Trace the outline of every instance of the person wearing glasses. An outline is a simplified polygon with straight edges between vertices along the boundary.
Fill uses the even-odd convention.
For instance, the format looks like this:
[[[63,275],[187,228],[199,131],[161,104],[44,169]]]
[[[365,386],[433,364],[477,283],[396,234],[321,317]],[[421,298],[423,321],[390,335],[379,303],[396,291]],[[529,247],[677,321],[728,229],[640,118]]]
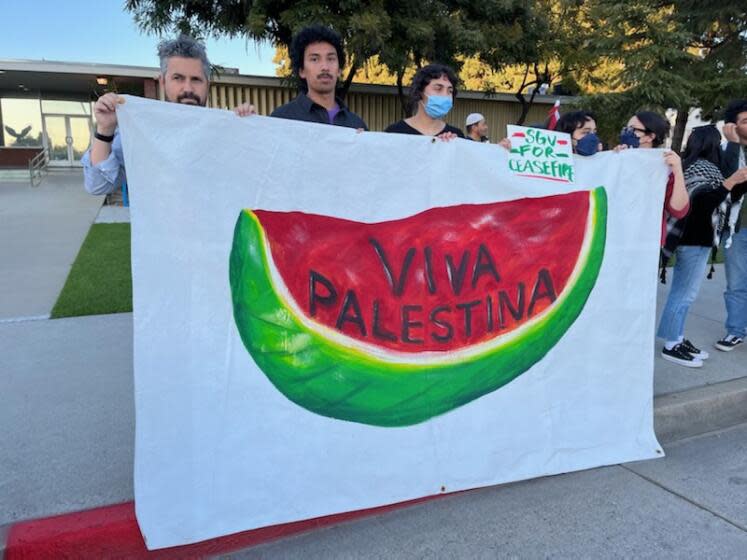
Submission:
[[[726,199],[733,190],[747,179],[747,168],[738,169],[725,180],[721,171],[724,159],[721,148],[721,136],[714,124],[693,128],[683,155],[684,176],[691,206],[688,216],[678,221],[667,239],[667,246],[676,256],[671,286],[656,335],[665,341],[661,354],[664,359],[683,366],[692,368],[701,367],[709,355],[696,347],[684,336],[685,321],[690,307],[697,297],[707,267],[708,257],[719,245],[722,232],[726,226]]]
[[[639,111],[629,119],[628,124],[621,130],[620,143],[614,150],[619,151],[626,149],[649,149],[662,147],[670,131],[670,123],[662,116],[652,111]],[[688,215],[690,200],[685,184],[684,173],[680,157],[673,150],[665,150],[663,154],[664,161],[670,168],[669,178],[666,187],[662,221],[661,247],[664,247],[668,230],[673,221],[668,219],[679,220]]]

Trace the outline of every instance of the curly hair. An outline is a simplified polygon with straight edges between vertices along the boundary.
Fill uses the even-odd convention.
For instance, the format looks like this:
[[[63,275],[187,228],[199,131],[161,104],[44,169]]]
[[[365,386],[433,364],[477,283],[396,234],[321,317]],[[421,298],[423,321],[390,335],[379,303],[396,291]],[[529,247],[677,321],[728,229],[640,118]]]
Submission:
[[[415,114],[418,103],[422,100],[423,93],[425,89],[431,81],[445,76],[451,83],[453,87],[452,99],[456,98],[458,92],[457,87],[458,79],[454,71],[449,67],[443,64],[433,63],[425,66],[418,70],[414,76],[410,87],[408,99],[408,108],[411,114]]]
[[[292,40],[289,52],[293,72],[299,81],[303,89],[307,91],[307,85],[306,80],[301,78],[299,74],[304,65],[304,57],[306,48],[310,45],[315,43],[324,42],[328,43],[334,47],[336,51],[340,69],[344,68],[346,61],[345,53],[343,48],[341,36],[332,29],[319,24],[315,24],[304,28],[295,35]]]

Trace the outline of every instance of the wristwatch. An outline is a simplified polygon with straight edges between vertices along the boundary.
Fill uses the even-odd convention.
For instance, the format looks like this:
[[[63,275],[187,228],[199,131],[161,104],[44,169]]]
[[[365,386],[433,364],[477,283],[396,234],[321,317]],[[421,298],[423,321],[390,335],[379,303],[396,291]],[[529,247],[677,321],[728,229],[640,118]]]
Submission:
[[[114,140],[114,135],[105,135],[101,134],[97,131],[94,131],[94,138],[104,142],[110,143]]]

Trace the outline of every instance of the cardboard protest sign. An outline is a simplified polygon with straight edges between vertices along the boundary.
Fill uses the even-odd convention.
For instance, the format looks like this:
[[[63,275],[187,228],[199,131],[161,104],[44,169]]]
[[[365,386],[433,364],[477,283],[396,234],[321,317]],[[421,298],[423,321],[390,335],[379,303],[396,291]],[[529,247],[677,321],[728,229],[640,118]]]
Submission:
[[[130,98],[118,111],[131,194],[136,432],[135,496],[138,521],[150,549],[179,545],[254,528],[383,505],[430,495],[660,456],[652,425],[653,334],[661,211],[667,170],[658,151],[606,153],[576,162],[574,185],[517,176],[509,171],[507,150],[463,141],[432,143],[428,137],[378,133],[261,117],[241,119],[228,112]]]
[[[513,125],[508,125],[507,130],[511,145],[508,167],[514,173],[518,175],[551,180],[568,183],[574,183],[575,168],[570,135],[554,131]]]

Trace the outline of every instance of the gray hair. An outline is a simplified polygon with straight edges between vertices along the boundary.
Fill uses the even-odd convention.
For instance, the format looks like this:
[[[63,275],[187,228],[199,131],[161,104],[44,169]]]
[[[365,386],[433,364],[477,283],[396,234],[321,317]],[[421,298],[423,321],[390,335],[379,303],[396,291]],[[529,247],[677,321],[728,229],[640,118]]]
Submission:
[[[202,63],[205,79],[210,80],[211,74],[211,66],[206,54],[206,50],[204,45],[188,35],[182,34],[175,39],[161,41],[158,46],[158,54],[160,61],[161,74],[165,75],[167,69],[168,59],[175,56],[180,57],[197,59]]]

